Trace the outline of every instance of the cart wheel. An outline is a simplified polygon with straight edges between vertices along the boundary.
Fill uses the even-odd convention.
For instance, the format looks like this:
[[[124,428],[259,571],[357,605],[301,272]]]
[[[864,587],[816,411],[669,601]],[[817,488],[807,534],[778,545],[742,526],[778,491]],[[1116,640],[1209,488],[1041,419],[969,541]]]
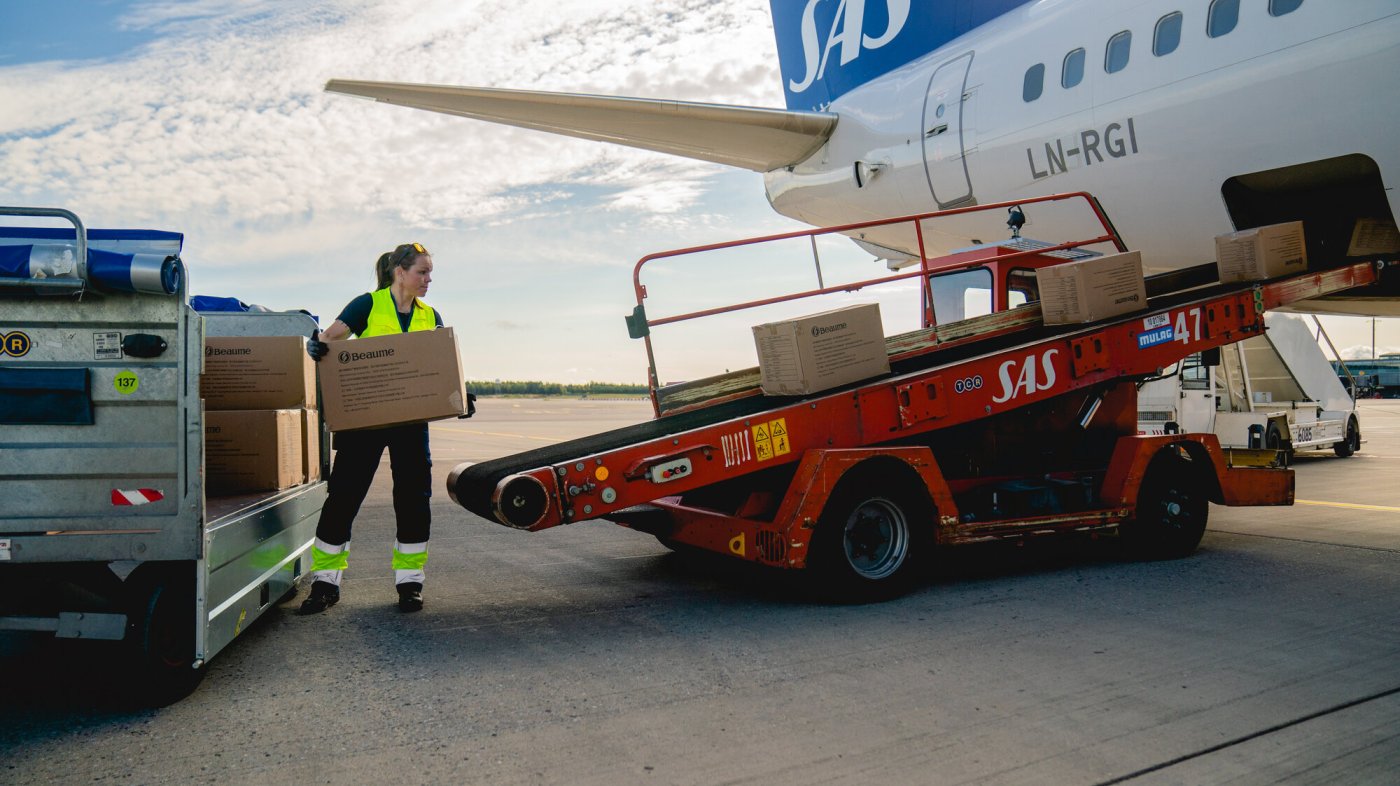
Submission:
[[[1344,441],[1335,444],[1333,449],[1336,455],[1343,458],[1349,457],[1359,450],[1360,440],[1359,427],[1356,419],[1353,415],[1348,420]]]
[[[1158,454],[1150,462],[1139,490],[1135,517],[1121,525],[1120,536],[1129,553],[1140,559],[1172,559],[1187,556],[1196,549],[1205,531],[1208,515],[1208,495],[1207,484],[1191,459],[1182,453],[1172,449]]]
[[[189,563],[175,563],[167,566],[152,566],[141,575],[133,577],[127,641],[130,683],[128,694],[143,705],[165,706],[188,696],[202,681],[206,670],[193,667],[195,643],[194,567]]]
[[[1265,447],[1270,450],[1281,451],[1281,456],[1282,466],[1289,466],[1292,462],[1293,452],[1291,447],[1286,448],[1284,442],[1281,431],[1276,423],[1271,422],[1268,426],[1265,439]]]
[[[902,473],[865,471],[857,469],[843,478],[823,512],[814,535],[809,563],[809,578],[817,595],[836,601],[859,602],[891,598],[908,591],[919,573],[918,566],[924,559],[932,517],[926,495],[918,493],[906,484],[900,484]]]

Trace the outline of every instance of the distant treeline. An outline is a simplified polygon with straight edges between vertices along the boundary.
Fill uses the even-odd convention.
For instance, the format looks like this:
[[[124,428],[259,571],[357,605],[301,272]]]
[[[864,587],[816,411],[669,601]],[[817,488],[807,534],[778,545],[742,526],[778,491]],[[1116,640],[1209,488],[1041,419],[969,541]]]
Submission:
[[[643,384],[592,382],[581,384],[566,384],[553,382],[504,380],[498,381],[474,381],[468,380],[467,389],[478,396],[505,395],[534,396],[597,396],[612,395],[645,396],[650,390]]]

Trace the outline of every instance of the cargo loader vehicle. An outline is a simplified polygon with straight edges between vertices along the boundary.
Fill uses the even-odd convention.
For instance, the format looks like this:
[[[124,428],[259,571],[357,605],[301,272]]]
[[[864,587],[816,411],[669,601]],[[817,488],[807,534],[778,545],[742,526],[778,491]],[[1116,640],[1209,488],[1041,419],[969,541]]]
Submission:
[[[1093,196],[1074,193],[726,243],[647,256],[633,270],[638,305],[627,321],[631,335],[647,343],[654,421],[453,470],[448,482],[451,498],[475,514],[521,530],[535,531],[588,519],[605,519],[652,534],[669,547],[710,551],[780,569],[805,572],[824,595],[855,600],[888,596],[906,588],[936,548],[1070,532],[1117,532],[1129,551],[1146,558],[1180,557],[1194,551],[1206,526],[1209,505],[1289,505],[1293,498],[1293,477],[1277,450],[1223,447],[1214,433],[1138,434],[1137,387],[1190,354],[1212,351],[1262,334],[1269,309],[1396,276],[1394,263],[1350,259],[1282,279],[1220,285],[1212,263],[1145,280],[1147,302],[1134,312],[1082,324],[1046,325],[1035,271],[1090,256],[1094,247],[1120,252],[1127,249]],[[1097,218],[1100,235],[1055,245],[1016,238],[932,260],[924,254],[911,272],[649,320],[641,270],[656,260],[694,261],[717,249],[768,244],[836,232],[855,237],[869,227],[901,224],[921,242],[927,226],[972,210],[1019,211],[1037,202],[1081,201]],[[853,291],[912,279],[919,282],[923,328],[884,340],[890,373],[807,395],[764,396],[757,368],[661,386],[650,333],[663,325],[821,295]],[[989,314],[957,314],[970,300],[939,289],[977,280],[990,296]],[[1160,340],[1162,324],[1173,326],[1170,340]]]
[[[200,386],[206,336],[307,336],[316,324],[306,313],[199,314],[189,306],[179,233],[140,230],[87,230],[76,215],[63,209],[0,208],[0,215],[68,221],[72,227],[0,227],[0,528],[0,636],[109,641],[95,652],[120,653],[122,691],[143,704],[167,704],[195,689],[207,663],[296,585],[309,566],[315,523],[326,494],[324,466],[311,467],[298,483],[273,491],[215,494],[205,474],[206,438]],[[327,455],[319,420],[306,438],[317,443],[320,465]]]

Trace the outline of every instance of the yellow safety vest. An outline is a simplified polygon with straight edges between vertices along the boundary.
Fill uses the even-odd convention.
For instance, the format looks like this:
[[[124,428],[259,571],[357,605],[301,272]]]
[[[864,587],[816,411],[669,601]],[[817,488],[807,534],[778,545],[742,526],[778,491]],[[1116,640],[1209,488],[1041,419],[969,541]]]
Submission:
[[[372,292],[372,307],[368,316],[366,328],[359,336],[364,338],[403,332],[394,301],[389,287]],[[435,311],[418,298],[414,298],[413,311],[408,331],[434,330],[436,326]]]

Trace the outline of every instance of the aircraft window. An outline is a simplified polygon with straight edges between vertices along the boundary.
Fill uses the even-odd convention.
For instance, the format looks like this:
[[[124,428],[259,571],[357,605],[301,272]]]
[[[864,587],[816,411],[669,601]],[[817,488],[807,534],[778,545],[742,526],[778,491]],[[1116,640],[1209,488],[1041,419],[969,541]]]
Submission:
[[[992,309],[992,276],[990,270],[983,267],[930,276],[930,288],[933,298],[935,324],[945,324],[991,313]]]
[[[1061,83],[1063,88],[1073,88],[1081,82],[1084,74],[1085,52],[1084,48],[1077,48],[1066,55],[1063,61]]]
[[[1031,102],[1039,98],[1043,91],[1045,66],[1039,63],[1032,66],[1026,71],[1023,84],[1023,101]]]
[[[1304,0],[1270,0],[1269,5],[1269,12],[1271,16],[1281,16],[1292,12],[1298,9]]]
[[[1114,73],[1122,70],[1128,65],[1131,43],[1131,31],[1122,31],[1110,38],[1106,49],[1105,68],[1106,73]]]
[[[1212,38],[1218,37],[1228,34],[1237,26],[1239,14],[1239,0],[1213,0],[1209,9],[1207,29],[1208,36]]]
[[[1153,47],[1153,55],[1158,56],[1164,56],[1176,50],[1180,42],[1180,37],[1183,15],[1179,12],[1174,12],[1163,17],[1158,21],[1154,32]]]

